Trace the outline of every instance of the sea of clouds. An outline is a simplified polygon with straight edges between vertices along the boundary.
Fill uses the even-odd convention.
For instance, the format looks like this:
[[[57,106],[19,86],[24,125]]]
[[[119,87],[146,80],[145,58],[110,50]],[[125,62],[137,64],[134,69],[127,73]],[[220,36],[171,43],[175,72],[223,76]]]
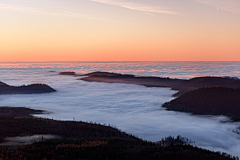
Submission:
[[[115,126],[125,132],[130,133],[145,140],[154,141],[158,141],[167,136],[176,136],[180,135],[195,141],[195,145],[212,150],[225,152],[236,156],[240,156],[240,135],[233,132],[240,124],[230,122],[228,118],[223,116],[195,116],[190,114],[179,112],[169,111],[161,107],[162,104],[173,99],[172,95],[176,92],[167,88],[148,88],[143,86],[127,84],[102,83],[92,82],[85,82],[77,79],[78,77],[58,75],[58,72],[51,72],[35,70],[30,71],[19,71],[15,70],[6,72],[2,71],[1,81],[13,85],[18,85],[34,83],[46,83],[58,91],[58,92],[42,94],[16,95],[0,95],[0,106],[25,107],[44,110],[51,112],[50,114],[36,115],[37,116],[63,120],[69,120],[95,122]]]

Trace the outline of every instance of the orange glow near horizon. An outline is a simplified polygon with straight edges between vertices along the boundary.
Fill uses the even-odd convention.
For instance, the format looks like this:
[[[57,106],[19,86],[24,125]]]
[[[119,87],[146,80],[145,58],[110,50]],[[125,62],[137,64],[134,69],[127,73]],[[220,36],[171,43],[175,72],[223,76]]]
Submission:
[[[189,3],[190,9],[182,6],[174,10],[170,11],[155,9],[162,5],[169,8],[177,7],[167,3],[150,6],[147,0],[145,5],[136,3],[131,0],[123,6],[118,0],[114,1],[110,0],[108,4],[100,0],[98,2],[87,0],[70,2],[60,1],[56,8],[56,2],[51,2],[44,0],[40,4],[27,0],[20,0],[25,3],[17,1],[11,3],[5,0],[0,5],[0,14],[5,16],[0,16],[0,21],[3,22],[0,27],[0,62],[21,62],[64,61],[240,61],[240,20],[240,15],[237,8],[230,9],[223,6],[219,11],[211,5],[215,2],[207,4],[194,1],[190,2],[185,0],[181,3]],[[187,11],[182,12],[183,8]]]

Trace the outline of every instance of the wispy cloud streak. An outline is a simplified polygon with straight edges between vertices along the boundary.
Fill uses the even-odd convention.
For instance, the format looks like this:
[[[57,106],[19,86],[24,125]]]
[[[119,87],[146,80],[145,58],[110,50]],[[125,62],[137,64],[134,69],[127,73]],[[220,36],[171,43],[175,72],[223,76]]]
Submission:
[[[240,1],[238,0],[194,0],[196,1],[203,4],[209,5],[215,7],[219,12],[219,10],[223,10],[234,13],[240,14]]]
[[[138,24],[131,23],[120,21],[110,20],[106,19],[91,15],[86,15],[78,13],[74,13],[65,11],[61,13],[52,12],[44,11],[43,11],[38,8],[25,7],[19,6],[9,5],[0,3],[0,9],[16,11],[20,11],[31,12],[37,14],[52,16],[67,17],[83,18],[88,19],[98,20],[110,22],[116,23],[129,24],[133,25],[137,25]]]
[[[0,3],[0,9],[11,10],[25,11],[34,12],[40,12],[36,9],[38,8],[25,7],[12,5],[8,5],[6,4]]]
[[[83,15],[78,13],[69,12],[65,12],[67,15],[75,17],[79,17],[91,19],[99,20],[103,21],[107,21],[117,23],[128,24],[135,25],[139,25],[137,24],[128,22],[118,21],[109,20],[97,17],[91,16],[92,17],[87,16],[83,17]]]
[[[150,5],[139,3],[128,2],[124,2],[109,0],[89,0],[92,1],[102,3],[110,5],[120,6],[121,7],[129,9],[134,10],[140,11],[146,14],[146,13],[150,15],[153,15],[148,13],[152,13],[166,14],[173,15],[178,15],[179,13],[170,8],[158,7]]]
[[[59,13],[51,12],[43,11],[38,8],[25,7],[21,6],[9,5],[0,3],[0,9],[8,10],[17,11],[23,11],[35,13],[40,14],[54,16],[69,17],[75,17],[88,18],[88,16],[86,15],[82,15],[80,14],[76,15],[64,13]]]

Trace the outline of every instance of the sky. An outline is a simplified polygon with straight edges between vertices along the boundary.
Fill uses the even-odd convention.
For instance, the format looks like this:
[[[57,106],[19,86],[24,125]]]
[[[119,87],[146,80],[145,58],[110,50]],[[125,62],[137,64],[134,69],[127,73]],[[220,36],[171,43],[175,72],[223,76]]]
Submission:
[[[0,62],[13,62],[62,61],[240,61],[240,0],[0,0]]]

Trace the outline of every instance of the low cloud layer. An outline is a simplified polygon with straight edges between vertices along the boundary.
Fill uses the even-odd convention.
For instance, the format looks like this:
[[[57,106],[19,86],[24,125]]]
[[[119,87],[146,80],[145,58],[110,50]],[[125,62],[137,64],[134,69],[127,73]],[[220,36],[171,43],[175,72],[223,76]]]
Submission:
[[[30,83],[38,81],[48,84],[58,91],[54,93],[23,95],[0,95],[0,101],[2,106],[24,107],[30,107],[34,109],[38,109],[47,110],[54,113],[39,116],[64,120],[90,121],[99,123],[112,125],[124,131],[135,135],[141,138],[152,141],[158,141],[167,136],[176,136],[180,135],[191,139],[198,146],[216,151],[222,151],[236,156],[240,156],[239,152],[240,148],[240,136],[232,131],[237,129],[240,123],[233,123],[229,122],[223,123],[220,121],[228,121],[228,118],[221,116],[205,117],[207,116],[194,116],[190,114],[171,111],[167,111],[166,109],[161,107],[163,103],[172,99],[171,95],[176,92],[166,88],[148,88],[143,86],[123,84],[115,84],[88,82],[81,81],[71,76],[61,76],[54,72],[43,72],[35,70],[31,70],[11,72],[14,76],[8,80],[9,72],[1,71],[1,75],[7,75],[5,82],[10,81],[13,83]]]
[[[51,135],[34,135],[30,136],[22,136],[12,137],[8,137],[4,140],[7,142],[0,143],[0,147],[2,145],[6,146],[4,145],[23,145],[32,144],[32,143],[46,140],[60,138],[59,136]]]

